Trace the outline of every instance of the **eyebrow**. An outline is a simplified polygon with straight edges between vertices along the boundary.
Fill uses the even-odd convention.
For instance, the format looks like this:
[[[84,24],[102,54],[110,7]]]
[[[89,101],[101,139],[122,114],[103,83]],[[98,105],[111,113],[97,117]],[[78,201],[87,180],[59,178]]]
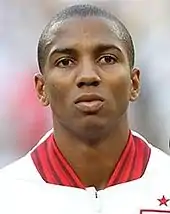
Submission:
[[[118,51],[118,52],[122,53],[122,50],[118,47],[116,45],[110,44],[101,44],[97,45],[94,49],[94,52],[99,53],[97,52],[102,52],[113,49]],[[50,53],[50,57],[51,57],[55,54],[63,54],[74,55],[72,54],[76,55],[77,51],[76,49],[72,48],[56,48]]]
[[[118,52],[122,53],[122,50],[118,47],[116,45],[110,44],[100,44],[95,48],[95,52],[102,52],[113,49],[113,50],[117,50]]]
[[[56,48],[50,53],[50,57],[51,57],[56,54],[65,54],[69,55],[76,54],[77,51],[75,49],[71,48]]]

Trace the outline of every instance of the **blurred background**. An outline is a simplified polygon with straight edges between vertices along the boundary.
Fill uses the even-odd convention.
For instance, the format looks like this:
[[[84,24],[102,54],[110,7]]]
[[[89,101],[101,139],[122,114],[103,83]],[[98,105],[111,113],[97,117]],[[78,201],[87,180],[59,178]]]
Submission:
[[[109,10],[121,19],[125,24],[133,36],[136,48],[136,65],[142,70],[142,91],[138,101],[130,106],[129,117],[132,128],[142,134],[147,140],[170,155],[169,143],[170,135],[170,15],[169,11],[170,5],[170,0],[109,0],[98,1],[90,0],[83,1],[59,0],[0,0],[0,97],[0,168],[25,154],[28,150],[34,146],[42,135],[52,127],[51,122],[51,114],[48,108],[42,107],[38,101],[34,90],[33,79],[34,74],[38,71],[36,57],[36,51],[38,39],[43,28],[48,21],[57,11],[65,6],[75,3],[92,3],[103,7]]]

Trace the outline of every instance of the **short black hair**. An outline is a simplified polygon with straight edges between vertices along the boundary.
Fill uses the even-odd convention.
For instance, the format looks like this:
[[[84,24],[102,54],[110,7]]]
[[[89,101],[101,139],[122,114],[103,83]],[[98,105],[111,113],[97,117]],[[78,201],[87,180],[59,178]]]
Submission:
[[[56,25],[63,21],[73,17],[82,17],[80,18],[86,17],[90,17],[90,16],[103,18],[106,19],[111,22],[113,28],[117,36],[125,45],[127,51],[129,62],[131,69],[134,65],[135,52],[132,38],[130,34],[122,22],[116,17],[112,14],[103,9],[96,6],[87,4],[82,4],[84,5],[75,5],[68,7],[67,7],[56,14],[46,26],[41,35],[38,44],[38,51],[37,56],[40,72],[42,72],[45,64],[47,55],[48,55],[49,47],[52,41],[51,40],[51,35],[53,31],[58,26]]]

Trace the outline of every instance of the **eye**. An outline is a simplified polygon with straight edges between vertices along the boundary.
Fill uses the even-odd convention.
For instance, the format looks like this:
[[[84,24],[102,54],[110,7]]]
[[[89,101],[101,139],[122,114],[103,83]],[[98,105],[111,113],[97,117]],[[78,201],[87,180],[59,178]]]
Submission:
[[[100,57],[98,61],[98,63],[100,63],[102,65],[111,65],[116,63],[117,61],[116,57],[115,57],[111,55],[107,55]]]
[[[74,60],[69,58],[62,58],[60,59],[55,62],[55,66],[61,68],[66,68],[74,66],[75,64]]]

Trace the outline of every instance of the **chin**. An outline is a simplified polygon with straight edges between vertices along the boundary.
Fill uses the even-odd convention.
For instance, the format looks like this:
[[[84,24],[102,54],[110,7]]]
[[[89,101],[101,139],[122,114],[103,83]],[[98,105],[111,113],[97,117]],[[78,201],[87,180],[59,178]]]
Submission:
[[[80,132],[83,132],[87,134],[85,135],[91,135],[89,136],[95,135],[104,131],[107,126],[107,121],[103,119],[93,116],[90,116],[85,118],[84,117],[83,121],[79,121],[78,124],[79,124],[78,128]]]

